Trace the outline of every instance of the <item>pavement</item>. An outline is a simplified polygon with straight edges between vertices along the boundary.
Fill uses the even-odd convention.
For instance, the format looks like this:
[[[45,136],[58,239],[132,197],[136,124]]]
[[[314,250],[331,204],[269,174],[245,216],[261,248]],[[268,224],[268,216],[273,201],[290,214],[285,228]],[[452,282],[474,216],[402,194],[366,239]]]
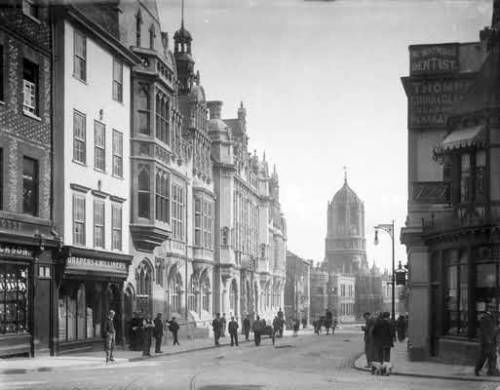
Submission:
[[[423,361],[410,361],[408,357],[406,340],[403,342],[396,342],[394,347],[391,351],[392,375],[427,378],[457,380],[484,382],[500,382],[500,377],[486,376],[485,369],[481,372],[481,376],[478,377],[474,375],[474,367],[470,366],[444,363],[435,360]],[[354,361],[354,368],[361,371],[371,372],[366,366],[366,358],[364,353]]]
[[[106,365],[105,360],[105,354],[104,350],[99,349],[93,351],[70,354],[59,356],[41,356],[33,358],[18,358],[0,359],[0,375],[11,374],[23,374],[27,373],[52,371],[63,369],[100,367]],[[151,356],[142,356],[142,351],[132,351],[121,346],[116,346],[114,354],[114,362],[106,363],[109,365],[119,365],[128,362],[134,362],[152,359],[160,357],[224,347],[230,346],[230,338],[228,334],[219,340],[220,346],[215,346],[213,338],[191,339],[180,339],[180,345],[171,346],[172,338],[168,336],[167,341],[162,344],[162,353],[154,353],[154,339],[151,349]],[[242,344],[253,342],[252,333],[249,341],[245,341],[244,336],[239,334],[239,342]],[[300,329],[300,335],[313,333],[312,328]],[[292,336],[292,331],[285,330],[284,337],[288,337]]]

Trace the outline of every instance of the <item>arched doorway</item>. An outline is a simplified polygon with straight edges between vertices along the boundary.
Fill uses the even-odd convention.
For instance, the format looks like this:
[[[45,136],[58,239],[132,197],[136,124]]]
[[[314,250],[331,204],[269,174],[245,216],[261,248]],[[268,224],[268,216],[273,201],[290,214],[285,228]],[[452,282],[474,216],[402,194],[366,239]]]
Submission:
[[[179,272],[175,268],[171,273],[168,281],[169,301],[169,317],[174,313],[180,314],[182,309],[181,310],[182,287],[182,278]]]
[[[148,260],[144,259],[139,265],[136,270],[136,284],[137,288],[136,303],[136,310],[142,318],[147,314],[152,314],[152,288],[153,272],[153,268]]]

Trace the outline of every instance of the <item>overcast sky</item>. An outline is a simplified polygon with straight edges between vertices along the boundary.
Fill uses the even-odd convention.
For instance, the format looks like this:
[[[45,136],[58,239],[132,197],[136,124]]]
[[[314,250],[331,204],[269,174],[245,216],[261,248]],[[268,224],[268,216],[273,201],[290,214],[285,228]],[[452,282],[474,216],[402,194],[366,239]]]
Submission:
[[[409,73],[408,44],[478,41],[480,29],[491,24],[492,0],[371,0],[304,1],[300,0],[185,0],[185,26],[193,35],[193,53],[208,100],[223,100],[223,118],[235,117],[238,104],[242,100],[247,108],[247,116],[250,151],[257,150],[259,155],[265,150],[268,161],[276,164],[280,180],[281,201],[288,223],[288,249],[303,257],[323,261],[327,203],[343,183],[343,166],[348,166],[348,183],[365,202],[368,260],[383,268],[391,265],[390,237],[381,233],[378,247],[373,246],[373,225],[396,221],[396,260],[406,261],[405,247],[399,244],[399,231],[406,218],[407,190],[407,101],[399,78]],[[171,37],[180,24],[180,0],[159,0],[163,29],[169,32]]]

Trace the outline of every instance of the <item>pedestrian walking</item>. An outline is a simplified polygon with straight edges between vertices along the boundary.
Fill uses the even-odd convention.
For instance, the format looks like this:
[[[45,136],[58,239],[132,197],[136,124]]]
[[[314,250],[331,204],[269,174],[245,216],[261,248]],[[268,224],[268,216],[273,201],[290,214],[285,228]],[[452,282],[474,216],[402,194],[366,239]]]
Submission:
[[[405,323],[406,321],[403,315],[400,315],[397,320],[396,322],[396,326],[397,336],[399,342],[403,342],[405,340],[406,336],[406,325]]]
[[[143,341],[144,339],[143,346],[143,356],[151,356],[150,350],[151,348],[152,342],[152,338],[154,326],[152,319],[150,314],[147,314],[145,319],[143,321]]]
[[[220,345],[219,342],[221,331],[221,326],[220,313],[216,313],[216,317],[212,322],[212,329],[213,329],[215,345],[218,346]]]
[[[293,336],[296,337],[298,336],[298,332],[300,328],[300,323],[298,319],[299,318],[294,318],[293,323]]]
[[[260,345],[261,337],[261,333],[263,329],[263,324],[258,315],[256,318],[256,319],[253,324],[254,340],[256,346],[258,346]]]
[[[173,318],[169,321],[167,321],[169,330],[172,334],[173,340],[173,345],[180,345],[179,341],[178,340],[178,331],[180,327],[176,320],[176,317],[171,317]]]
[[[221,337],[225,337],[227,321],[226,320],[226,316],[224,312],[223,315],[220,321],[221,327]]]
[[[372,340],[373,319],[370,312],[366,312],[362,315],[365,320],[365,325],[361,328],[364,333],[364,349],[367,362],[366,368],[371,368],[372,364],[372,357],[373,353]]]
[[[231,342],[231,346],[235,345],[238,346],[238,328],[239,326],[237,320],[236,322],[234,316],[232,316],[230,321],[228,325],[228,331],[230,336]]]
[[[110,361],[114,361],[113,353],[115,344],[115,339],[116,333],[114,324],[114,320],[115,312],[112,310],[110,310],[104,324],[104,329],[103,329],[105,340],[106,364]]]
[[[325,323],[324,323],[326,330],[326,335],[329,335],[330,328],[332,327],[333,320],[333,316],[331,311],[327,309],[325,313]]]
[[[496,351],[497,345],[497,335],[498,329],[496,316],[494,310],[497,308],[493,305],[489,304],[486,311],[484,313],[480,318],[479,323],[479,338],[480,350],[478,359],[476,363],[474,372],[476,376],[479,376],[482,368],[485,362],[488,361],[487,376],[497,376],[499,373],[496,367],[497,359]]]
[[[394,336],[394,330],[391,318],[389,312],[384,312],[379,317],[374,324],[372,332],[374,352],[372,363],[372,374],[376,374],[389,375],[392,367],[390,362],[391,358],[391,348],[395,345],[393,344]]]
[[[161,349],[161,345],[164,331],[163,326],[162,317],[161,319],[162,314],[158,313],[154,321],[154,325],[153,336],[155,339],[155,353],[162,353]]]
[[[243,332],[245,336],[245,340],[248,341],[249,339],[249,335],[251,327],[251,325],[249,315],[247,315],[245,319],[243,321]]]
[[[138,315],[137,312],[133,312],[133,313],[132,317],[130,321],[129,342],[129,346],[130,350],[140,350],[141,346],[141,338],[140,334],[141,320]]]
[[[307,325],[307,318],[304,316],[302,319],[302,325],[303,329],[305,329]]]

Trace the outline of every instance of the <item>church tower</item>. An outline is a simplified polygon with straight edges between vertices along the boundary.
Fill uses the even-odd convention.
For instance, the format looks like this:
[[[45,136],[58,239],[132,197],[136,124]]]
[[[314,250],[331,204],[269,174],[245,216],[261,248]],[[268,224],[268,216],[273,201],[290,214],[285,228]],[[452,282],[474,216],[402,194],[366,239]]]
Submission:
[[[368,269],[368,265],[366,257],[366,247],[364,217],[364,204],[353,190],[349,187],[346,174],[343,186],[334,196],[331,202],[328,203],[327,220],[327,236],[325,242],[325,258],[329,273],[337,273],[353,275],[364,269]]]

